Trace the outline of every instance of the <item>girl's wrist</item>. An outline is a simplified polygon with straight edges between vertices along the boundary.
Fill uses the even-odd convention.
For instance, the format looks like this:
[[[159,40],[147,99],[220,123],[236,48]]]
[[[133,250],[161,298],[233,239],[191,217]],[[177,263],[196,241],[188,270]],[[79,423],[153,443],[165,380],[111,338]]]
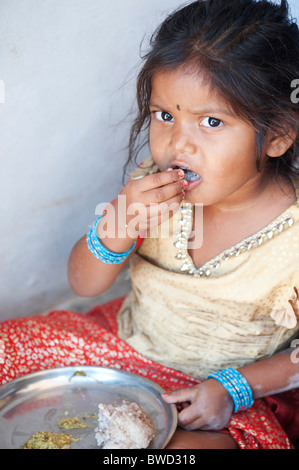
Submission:
[[[136,243],[136,239],[132,241],[130,239],[130,245],[128,249],[126,245],[120,243],[120,239],[115,237],[111,239],[113,243],[111,246],[108,238],[108,246],[103,244],[101,237],[99,235],[101,231],[98,226],[105,214],[104,212],[94,223],[91,227],[86,236],[86,240],[87,246],[89,250],[93,255],[96,258],[107,264],[113,264],[113,265],[122,263],[127,260],[128,257],[135,247]],[[127,243],[127,238],[123,240]]]
[[[206,379],[212,378],[220,382],[227,391],[233,401],[234,405],[234,412],[242,411],[252,406],[254,401],[252,391],[247,381],[243,375],[238,371],[232,368],[226,368],[222,370],[208,375]]]
[[[98,238],[105,247],[114,251],[120,251],[118,252],[126,251],[133,243],[135,239],[129,236],[127,228],[127,224],[122,224],[120,227],[115,220],[107,214],[105,213],[98,221],[96,225],[96,234]]]
[[[125,207],[119,207],[119,196],[110,204],[107,207],[104,211],[96,226],[96,235],[103,245],[108,249],[115,252],[124,252],[129,249],[137,238],[138,234],[137,232],[130,233],[133,231],[128,229],[128,220]],[[118,213],[122,210],[121,214]]]

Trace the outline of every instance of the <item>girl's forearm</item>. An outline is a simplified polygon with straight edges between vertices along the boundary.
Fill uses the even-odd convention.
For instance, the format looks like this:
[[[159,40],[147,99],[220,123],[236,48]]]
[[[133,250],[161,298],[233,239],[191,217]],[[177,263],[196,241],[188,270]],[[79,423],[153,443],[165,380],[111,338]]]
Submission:
[[[107,290],[114,282],[127,263],[125,262],[118,264],[106,264],[94,257],[92,253],[88,250],[85,235],[76,244],[73,248],[70,255],[68,265],[68,278],[70,286],[77,295],[84,297],[93,297],[101,294]]]
[[[114,282],[117,277],[124,268],[130,258],[136,250],[136,248],[131,252],[126,261],[116,264],[107,264],[97,258],[89,251],[86,240],[86,236],[83,236],[76,244],[73,248],[70,255],[68,265],[68,276],[69,284],[77,295],[85,297],[91,297],[99,295],[107,290]],[[117,211],[108,211],[99,221],[97,225],[97,234],[103,246],[110,251],[117,253],[126,252],[132,245],[134,240],[127,236],[125,231],[121,236],[115,236],[119,233],[117,223]],[[101,233],[105,233],[105,237],[101,237]],[[117,201],[114,206],[117,207]]]
[[[252,390],[254,398],[258,398],[299,387],[299,360],[294,353],[294,349],[290,348],[269,358],[258,361],[249,365],[244,366],[238,369],[241,374],[245,377]]]

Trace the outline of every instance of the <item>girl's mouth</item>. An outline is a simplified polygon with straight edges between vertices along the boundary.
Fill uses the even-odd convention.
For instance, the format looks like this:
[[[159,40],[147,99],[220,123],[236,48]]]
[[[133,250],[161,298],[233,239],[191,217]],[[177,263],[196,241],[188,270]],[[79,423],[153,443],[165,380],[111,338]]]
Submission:
[[[186,180],[190,183],[197,181],[199,181],[201,178],[201,176],[193,171],[185,167],[177,166],[176,166],[172,169],[182,169],[184,172],[185,173],[184,178]]]

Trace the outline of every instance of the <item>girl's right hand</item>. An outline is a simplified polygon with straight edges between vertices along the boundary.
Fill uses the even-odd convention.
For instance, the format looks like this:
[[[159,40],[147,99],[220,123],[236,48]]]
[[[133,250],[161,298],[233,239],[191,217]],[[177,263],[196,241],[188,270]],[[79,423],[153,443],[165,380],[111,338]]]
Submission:
[[[148,175],[142,178],[134,180],[134,179],[129,180],[123,189],[121,195],[126,197],[126,223],[129,229],[131,220],[135,231],[140,232],[146,231],[150,228],[154,228],[172,216],[177,211],[184,196],[184,190],[188,184],[184,179],[184,171],[180,169],[176,169]]]
[[[127,259],[138,249],[138,244],[131,250],[133,243],[140,235],[143,239],[149,228],[158,226],[162,222],[170,217],[179,209],[183,196],[182,192],[188,184],[184,179],[184,172],[181,168],[145,176],[140,179],[130,179],[118,197],[111,203],[105,206],[96,227],[96,234],[105,248],[114,253],[123,253],[130,249],[130,253]],[[77,242],[71,253],[68,266],[68,276],[70,284],[78,296],[93,297],[99,295],[111,287],[117,276],[124,267],[126,263],[114,264],[108,264],[101,262],[92,255],[88,249],[86,242],[86,235]]]

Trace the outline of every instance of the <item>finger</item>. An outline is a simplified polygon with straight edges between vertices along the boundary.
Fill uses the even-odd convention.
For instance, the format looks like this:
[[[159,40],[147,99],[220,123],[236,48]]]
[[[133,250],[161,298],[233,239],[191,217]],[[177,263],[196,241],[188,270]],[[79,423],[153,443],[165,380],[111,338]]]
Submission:
[[[166,202],[178,195],[182,195],[182,191],[184,191],[188,185],[187,180],[179,180],[179,181],[156,188],[147,191],[142,194],[144,203],[148,205],[152,203],[159,203]]]
[[[180,412],[178,416],[178,422],[180,426],[184,427],[184,429],[186,429],[190,430],[191,428],[194,429],[200,424],[202,413],[200,409],[196,404],[196,402],[190,404],[181,411]]]
[[[178,416],[178,422],[179,426],[189,431],[197,429],[208,430],[218,430],[222,429],[228,421],[224,419],[221,413],[219,414],[208,413],[204,406],[195,401],[195,402],[189,405],[188,407],[181,410]]]
[[[172,404],[173,403],[192,402],[196,392],[196,390],[194,390],[194,387],[188,387],[188,388],[176,390],[176,391],[165,393],[162,394],[162,398],[168,403]]]
[[[148,228],[152,228],[156,227],[174,216],[175,213],[180,209],[180,205],[182,200],[182,195],[178,194],[166,202],[155,204],[151,204],[148,206],[144,205],[136,207],[136,212],[130,210],[130,215],[132,215],[132,219],[127,221],[127,226],[131,234],[131,231],[147,230]],[[134,206],[132,205],[132,206],[134,210]]]
[[[190,423],[186,424],[182,424],[179,419],[178,422],[178,426],[183,429],[187,431],[204,430],[208,430],[208,428],[204,428],[206,427],[202,424],[202,420],[203,419],[199,418],[197,419],[196,419]]]
[[[148,175],[143,178],[139,180],[136,180],[136,184],[142,188],[142,191],[148,191],[152,189],[159,188],[179,181],[184,178],[184,171],[180,169],[174,170],[155,173],[151,175]]]
[[[155,218],[159,216],[163,216],[162,217],[166,216],[169,218],[173,217],[174,214],[179,210],[181,202],[183,197],[181,193],[179,193],[174,196],[168,200],[160,203],[153,203],[149,205],[148,210],[148,216],[151,220],[151,218]]]
[[[181,403],[177,403],[176,406],[178,413],[179,413],[184,409],[189,406],[190,406],[190,402],[183,402]]]
[[[142,202],[143,205],[148,206],[152,203],[159,203],[170,200],[173,197],[180,194],[181,195],[188,185],[187,181],[183,179],[183,170],[175,170],[149,175],[139,180],[128,182],[126,186],[124,187],[122,192],[124,196],[129,195],[129,198],[127,202],[128,208],[137,201]]]
[[[208,430],[213,429],[217,429],[213,425],[213,421],[215,417],[211,417],[207,420],[203,411],[198,405],[197,407],[196,402],[192,404],[180,411],[178,415],[178,425],[184,429],[188,431],[192,431],[198,429]]]
[[[181,415],[182,411],[178,414],[178,425],[182,428],[187,431],[192,431],[200,429],[202,430],[209,431],[213,430],[218,431],[222,429],[227,425],[228,421],[223,420],[218,416],[213,416],[207,417],[198,413],[197,416],[193,416],[192,418],[187,418]]]

